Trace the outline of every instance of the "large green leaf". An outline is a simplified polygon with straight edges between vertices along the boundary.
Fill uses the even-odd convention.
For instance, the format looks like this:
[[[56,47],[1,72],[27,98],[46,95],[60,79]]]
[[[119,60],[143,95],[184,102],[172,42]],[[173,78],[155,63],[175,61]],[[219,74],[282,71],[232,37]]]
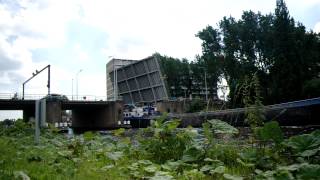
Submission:
[[[313,179],[315,180],[320,178],[320,165],[304,163],[305,164],[301,164],[301,166],[299,170],[298,171],[297,178],[302,180],[311,179],[309,180]]]
[[[200,160],[203,156],[204,154],[204,150],[199,146],[193,146],[187,149],[186,150],[183,155],[182,160],[182,161],[187,162],[192,162]]]
[[[149,160],[139,160],[138,163],[144,165],[150,165],[153,163]]]
[[[161,165],[161,167],[165,170],[172,171],[176,171],[179,167],[183,166],[184,162],[183,163],[180,159],[179,161],[167,161],[166,164]]]
[[[313,164],[304,163],[300,164],[295,164],[287,166],[281,166],[277,167],[274,171],[269,171],[263,172],[259,170],[256,170],[257,175],[258,174],[257,178],[260,179],[266,179],[287,180],[291,179],[308,180],[315,180],[319,179],[320,175],[320,165],[316,164]]]
[[[108,152],[107,155],[108,158],[115,161],[119,160],[122,156],[123,158],[123,152],[119,151],[115,152]]]
[[[211,125],[211,127],[215,134],[237,134],[239,133],[238,129],[234,127],[223,121],[216,119],[211,119],[213,120],[208,120],[208,121]]]
[[[241,159],[237,158],[237,162],[243,166],[246,167],[253,167],[256,165],[252,163],[247,163],[242,161]]]
[[[316,155],[319,151],[320,153],[320,146],[319,148],[308,150],[306,150],[299,154],[303,157],[308,157]]]
[[[210,171],[211,174],[223,174],[225,171],[225,167],[223,166],[219,166],[215,168],[215,169]]]
[[[207,172],[211,170],[214,170],[216,167],[212,165],[205,165],[199,169],[201,170],[199,171],[206,172]]]
[[[30,180],[30,178],[25,172],[21,171],[15,171],[14,174],[15,179],[28,180]]]
[[[260,139],[265,141],[270,140],[271,140],[278,144],[282,142],[283,140],[283,134],[280,128],[279,123],[275,121],[273,121],[265,123],[263,127],[258,129],[257,130],[257,135]]]
[[[92,131],[88,131],[84,133],[83,136],[84,140],[87,141],[93,140],[95,136],[95,132],[94,134]]]
[[[278,171],[273,175],[274,179],[279,180],[293,180],[294,178],[292,174],[292,173],[287,170],[279,169],[280,170],[276,170]]]
[[[149,173],[154,173],[158,171],[158,167],[157,166],[152,164],[153,165],[150,165],[144,168],[145,171]]]
[[[286,141],[285,145],[292,149],[295,154],[301,156],[306,157],[315,155],[320,149],[320,132],[319,130],[309,134],[305,134],[291,137],[290,139]]]
[[[243,180],[243,177],[232,175],[229,174],[225,174],[223,175],[224,179],[229,180]]]
[[[176,119],[175,120],[167,121],[163,123],[163,129],[164,127],[167,131],[171,131],[177,128],[180,123],[180,120]]]
[[[149,179],[152,180],[171,180],[173,179],[173,175],[172,177],[168,172],[161,171],[157,171],[154,176]]]
[[[125,130],[124,128],[120,128],[118,129],[113,131],[113,133],[114,135],[120,137],[118,136],[122,136],[124,134]]]

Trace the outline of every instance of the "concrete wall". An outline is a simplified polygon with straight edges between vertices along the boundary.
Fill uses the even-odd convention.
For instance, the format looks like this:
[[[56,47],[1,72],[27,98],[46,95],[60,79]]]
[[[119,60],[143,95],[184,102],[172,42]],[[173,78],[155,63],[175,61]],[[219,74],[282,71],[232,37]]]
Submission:
[[[189,108],[190,102],[189,100],[184,100],[186,101],[165,101],[157,102],[156,105],[158,111],[164,113],[162,112],[173,113],[185,113],[188,108]]]

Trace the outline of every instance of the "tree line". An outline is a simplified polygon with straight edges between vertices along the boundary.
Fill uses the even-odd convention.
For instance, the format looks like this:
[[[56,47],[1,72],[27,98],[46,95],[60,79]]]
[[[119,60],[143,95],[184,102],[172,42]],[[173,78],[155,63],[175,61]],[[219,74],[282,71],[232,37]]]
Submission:
[[[204,76],[207,76],[208,93],[210,98],[215,98],[217,93],[217,86],[218,82],[222,77],[226,79],[230,90],[228,99],[232,106],[243,106],[241,88],[246,79],[251,78],[255,75],[258,77],[261,88],[261,93],[263,104],[271,104],[320,96],[320,33],[316,33],[312,31],[307,31],[303,24],[294,20],[290,15],[284,0],[277,0],[274,13],[265,14],[265,15],[251,11],[244,11],[239,21],[232,17],[225,17],[214,27],[209,25],[195,35],[202,40],[202,55],[197,55],[193,61],[189,61],[186,59],[179,59],[156,54],[159,58],[166,80],[170,96],[175,97],[183,97],[193,93],[203,94],[204,86]]]

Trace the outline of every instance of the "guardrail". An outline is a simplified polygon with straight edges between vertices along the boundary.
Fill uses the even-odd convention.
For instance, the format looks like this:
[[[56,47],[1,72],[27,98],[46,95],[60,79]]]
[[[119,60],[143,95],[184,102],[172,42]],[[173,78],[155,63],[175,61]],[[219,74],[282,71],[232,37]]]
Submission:
[[[13,93],[0,93],[0,99],[5,99],[20,100],[22,99],[22,95],[21,94]],[[37,100],[42,98],[46,96],[47,95],[39,94],[28,94],[26,95],[25,95],[24,99],[27,100]]]
[[[67,97],[69,100],[80,101],[106,101],[107,98],[105,96],[101,96],[87,95],[79,95],[77,96],[67,95]]]
[[[61,95],[61,97],[66,97],[69,99],[67,100],[76,101],[106,101],[107,98],[104,96],[85,95],[77,95],[79,96],[73,95]],[[21,94],[13,93],[0,93],[0,99],[7,99],[18,100],[22,100],[22,96]],[[43,98],[47,96],[47,94],[25,94],[24,96],[24,100],[38,100]],[[50,94],[53,95],[53,96],[58,94]]]
[[[264,110],[268,110],[287,109],[294,108],[310,106],[315,105],[319,105],[320,103],[320,97],[315,98],[309,99],[295,101],[277,104],[263,106]],[[171,113],[168,115],[174,116],[174,117],[178,115],[180,117],[193,115],[191,116],[206,116],[223,114],[232,113],[241,113],[245,112],[246,108],[234,108],[236,109],[231,109],[212,111],[205,112],[187,113],[179,114]],[[248,108],[250,109],[254,109],[255,107],[253,106],[251,107]]]

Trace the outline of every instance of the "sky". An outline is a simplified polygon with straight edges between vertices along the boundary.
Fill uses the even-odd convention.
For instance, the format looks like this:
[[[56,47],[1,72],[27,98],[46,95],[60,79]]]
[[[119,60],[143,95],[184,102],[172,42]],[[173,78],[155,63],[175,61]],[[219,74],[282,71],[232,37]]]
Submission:
[[[143,59],[156,52],[165,55],[193,60],[196,54],[201,54],[201,41],[194,35],[208,25],[215,26],[225,16],[232,16],[239,19],[244,10],[259,11],[264,14],[274,12],[276,0],[159,0],[57,0],[0,0],[0,96],[6,93],[15,93],[22,94],[22,83],[31,76],[33,72],[51,64],[51,93],[56,93],[68,95],[76,94],[76,88],[79,95],[106,96],[106,64],[111,58],[130,59]],[[320,0],[285,0],[290,13],[295,20],[303,23],[308,30],[320,32]],[[26,84],[25,94],[47,94],[47,71],[44,71]],[[10,117],[10,113],[0,112],[0,117]],[[78,81],[78,88],[75,87]]]

